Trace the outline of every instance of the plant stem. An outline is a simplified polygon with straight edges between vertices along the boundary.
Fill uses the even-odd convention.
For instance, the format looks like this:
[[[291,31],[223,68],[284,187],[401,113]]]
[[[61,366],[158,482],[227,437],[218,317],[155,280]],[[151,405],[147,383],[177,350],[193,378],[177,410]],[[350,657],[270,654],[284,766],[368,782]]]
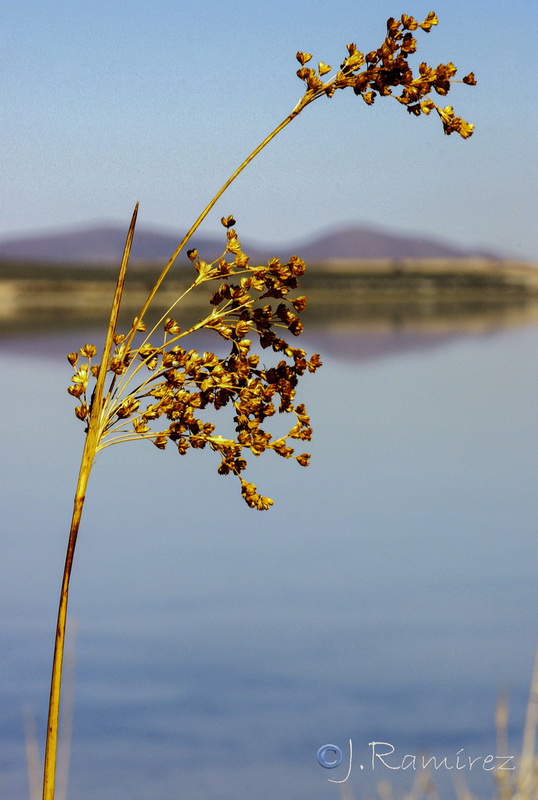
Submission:
[[[88,481],[102,433],[102,404],[105,380],[121,302],[138,209],[137,203],[133,214],[125,245],[112,306],[103,352],[92,400],[90,418],[82,455],[74,501],[73,511],[61,588],[51,680],[43,782],[43,800],[54,800],[61,686],[70,577]]]
[[[70,576],[86,491],[94,454],[90,448],[90,436],[88,435],[85,443],[76,491],[60,596],[51,682],[47,732],[44,768],[43,800],[54,800],[57,749],[61,684]]]
[[[204,209],[180,242],[159,276],[135,321],[127,339],[127,346],[131,345],[136,329],[135,323],[142,321],[154,297],[170,269],[185,245],[196,231],[202,222],[223,194],[231,184],[246,167],[265,147],[283,129],[315,98],[315,94],[308,90],[292,111],[250,154],[235,170]]]

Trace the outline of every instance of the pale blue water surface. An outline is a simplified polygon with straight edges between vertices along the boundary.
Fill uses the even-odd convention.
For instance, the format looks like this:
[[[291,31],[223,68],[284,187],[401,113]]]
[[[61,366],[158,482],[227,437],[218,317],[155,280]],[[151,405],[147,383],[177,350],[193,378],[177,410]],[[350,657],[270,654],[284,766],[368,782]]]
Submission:
[[[270,512],[256,513],[244,505],[234,478],[217,476],[218,458],[210,452],[191,452],[183,458],[141,442],[102,452],[92,476],[73,577],[70,614],[77,621],[74,713],[69,797],[78,800],[304,800],[335,800],[347,770],[349,738],[353,741],[354,761],[348,784],[357,797],[367,797],[381,779],[409,789],[415,774],[370,764],[370,741],[392,743],[397,765],[405,753],[481,757],[497,753],[493,717],[498,692],[508,690],[511,704],[511,753],[518,751],[538,630],[538,493],[535,486],[538,462],[538,327],[530,325],[472,335],[458,332],[436,337],[397,331],[314,330],[303,346],[322,352],[324,369],[305,379],[300,395],[310,410],[315,433],[312,464],[307,470],[269,454],[253,463],[249,473],[276,502]],[[65,388],[71,373],[64,354],[99,336],[75,332],[3,339],[1,360],[2,506],[0,720],[0,796],[5,800],[28,798],[22,709],[35,714],[42,746],[58,590],[83,432]],[[481,798],[493,795],[493,777],[478,764],[464,776]],[[326,771],[316,762],[317,749],[328,742],[343,748],[344,764]],[[442,784],[452,776],[443,768],[434,777]]]

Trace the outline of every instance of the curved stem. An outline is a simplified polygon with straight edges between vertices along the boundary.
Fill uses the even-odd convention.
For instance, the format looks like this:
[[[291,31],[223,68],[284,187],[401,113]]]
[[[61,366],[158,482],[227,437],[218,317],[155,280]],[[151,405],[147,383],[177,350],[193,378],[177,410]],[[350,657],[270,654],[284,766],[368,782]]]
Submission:
[[[266,145],[296,117],[316,96],[308,90],[289,115],[265,138],[235,170],[204,209],[180,242],[159,276],[141,309],[127,338],[127,346],[130,346],[136,331],[136,324],[142,321],[154,297],[170,269],[185,245],[196,231],[202,222],[223,194],[231,184],[253,159],[264,149]]]

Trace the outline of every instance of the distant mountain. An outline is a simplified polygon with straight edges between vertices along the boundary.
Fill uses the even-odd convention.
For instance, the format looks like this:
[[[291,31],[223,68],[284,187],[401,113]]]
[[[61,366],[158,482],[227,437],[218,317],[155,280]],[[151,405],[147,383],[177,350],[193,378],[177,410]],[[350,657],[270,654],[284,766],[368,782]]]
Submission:
[[[126,228],[118,225],[109,224],[21,237],[0,239],[0,259],[15,259],[61,263],[98,263],[109,264],[121,259],[126,236]],[[141,227],[136,229],[131,258],[142,260],[167,259],[173,253],[180,240],[178,233],[162,232]],[[208,258],[214,258],[222,252],[225,239],[214,237],[194,237],[189,247],[197,247],[202,255],[209,252]]]
[[[241,238],[248,253],[254,259],[265,260],[275,255],[286,259],[295,253],[312,263],[338,259],[462,258],[477,257],[497,259],[498,255],[477,250],[469,250],[425,237],[407,236],[360,226],[350,225],[304,241],[285,245],[277,244],[271,248],[248,243]],[[22,237],[0,239],[0,259],[25,260],[72,264],[93,262],[105,264],[118,261],[121,257],[126,234],[126,227],[110,224]],[[177,246],[181,234],[139,227],[135,234],[132,257],[139,260],[167,259]],[[195,236],[189,245],[198,249],[202,258],[211,260],[221,255],[225,236]]]
[[[326,261],[336,259],[376,259],[465,258],[476,257],[497,259],[501,256],[482,251],[466,249],[454,245],[446,244],[432,238],[413,236],[407,236],[360,226],[346,226],[299,244],[298,251],[305,261]]]

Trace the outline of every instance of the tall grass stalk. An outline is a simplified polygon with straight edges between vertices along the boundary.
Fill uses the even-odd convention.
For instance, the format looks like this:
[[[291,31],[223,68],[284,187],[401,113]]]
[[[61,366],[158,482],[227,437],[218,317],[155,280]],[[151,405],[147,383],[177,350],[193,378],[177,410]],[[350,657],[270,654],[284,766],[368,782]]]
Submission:
[[[87,427],[77,483],[60,596],[52,671],[44,768],[43,800],[54,800],[61,687],[70,579],[89,478],[97,452],[112,444],[141,438],[150,440],[161,450],[171,442],[183,456],[187,449],[209,447],[221,457],[220,474],[235,474],[240,482],[242,496],[250,507],[265,511],[274,501],[261,495],[241,474],[246,466],[244,450],[257,456],[269,448],[284,458],[294,457],[302,467],[308,465],[309,454],[296,455],[288,440],[310,440],[310,422],[304,406],[295,404],[295,390],[299,377],[307,370],[313,373],[321,363],[317,354],[307,360],[305,350],[289,346],[279,333],[284,328],[296,337],[303,329],[297,315],[306,307],[306,297],[288,298],[307,266],[294,255],[286,265],[274,258],[265,266],[252,266],[237,239],[231,216],[221,220],[227,231],[227,241],[221,257],[208,265],[193,249],[188,254],[197,272],[189,291],[204,283],[219,282],[210,299],[211,311],[204,318],[183,330],[174,319],[165,315],[162,342],[155,346],[150,340],[157,326],[135,347],[135,337],[146,329],[145,318],[155,296],[178,256],[227,188],[258,154],[313,101],[323,96],[329,98],[339,89],[349,88],[369,106],[379,97],[392,96],[415,117],[436,110],[446,134],[457,133],[467,139],[474,127],[455,115],[451,105],[441,109],[432,99],[430,94],[447,95],[457,70],[451,62],[432,68],[422,62],[415,77],[407,60],[416,50],[415,30],[429,31],[439,22],[432,11],[422,23],[407,15],[388,20],[386,34],[381,46],[365,55],[349,43],[344,61],[331,78],[332,67],[320,61],[316,69],[306,66],[313,57],[304,51],[296,53],[300,66],[297,75],[306,84],[303,97],[275,129],[264,138],[221,187],[183,237],[154,284],[127,334],[118,334],[116,330],[138,212],[136,204],[127,235],[99,366],[91,363],[97,348],[87,344],[67,357],[76,370],[68,391],[81,402],[74,411]],[[182,348],[181,339],[203,328],[214,331],[230,344],[230,355],[225,358]],[[208,405],[218,410],[229,404],[235,409],[236,438],[215,435],[215,425],[199,420],[195,414]],[[261,426],[277,412],[295,415],[295,422],[286,435],[275,437]],[[281,360],[272,368],[260,368],[258,355],[250,353],[251,341],[246,334],[258,336],[261,349],[271,349]],[[154,426],[159,417],[165,419],[168,427],[155,433]],[[463,77],[463,83],[475,84],[473,73]],[[266,300],[273,298],[281,301],[275,310]],[[146,368],[150,377],[141,377]]]

